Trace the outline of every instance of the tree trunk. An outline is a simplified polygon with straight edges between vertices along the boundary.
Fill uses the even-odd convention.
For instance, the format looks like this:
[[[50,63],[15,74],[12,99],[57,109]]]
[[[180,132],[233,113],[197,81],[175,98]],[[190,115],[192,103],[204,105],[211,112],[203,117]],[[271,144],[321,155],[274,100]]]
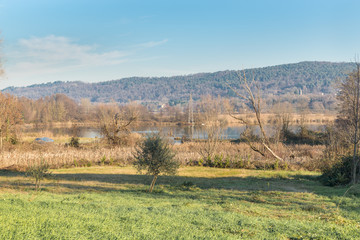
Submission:
[[[152,182],[150,186],[149,192],[151,193],[153,189],[158,176],[159,175],[154,175]]]
[[[359,120],[359,105],[360,85],[360,67],[358,63],[357,66],[356,85],[355,93],[356,97],[355,101],[355,116],[354,120],[355,120],[354,126],[355,124],[354,139],[352,168],[352,177],[351,184],[356,184],[357,182],[357,176],[356,172],[358,163],[357,152],[358,144],[358,140]]]

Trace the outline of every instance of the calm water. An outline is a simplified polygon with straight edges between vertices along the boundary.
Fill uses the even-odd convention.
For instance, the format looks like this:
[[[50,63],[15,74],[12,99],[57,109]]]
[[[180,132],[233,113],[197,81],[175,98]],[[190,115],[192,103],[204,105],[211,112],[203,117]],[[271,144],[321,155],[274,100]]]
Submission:
[[[184,136],[189,138],[200,139],[207,139],[207,134],[205,128],[202,126],[193,126],[195,127],[187,126],[139,126],[131,129],[131,131],[136,132],[141,134],[145,134],[155,132],[162,132],[166,136],[173,138],[180,138]],[[30,133],[31,132],[44,132],[45,135],[47,132],[51,132],[54,137],[64,135],[75,135],[79,137],[92,138],[102,138],[100,128],[90,127],[82,127],[70,128],[62,127],[58,128],[54,127],[47,127],[45,128],[33,128],[24,130],[24,132]],[[245,126],[228,126],[223,129],[221,137],[223,139],[238,139],[241,133],[245,130]],[[320,130],[324,129],[325,125],[307,125],[308,128],[312,130]],[[269,136],[273,135],[275,131],[274,127],[270,126],[265,126],[265,130]],[[294,125],[290,127],[292,131],[298,131],[301,126]],[[255,133],[259,133],[259,131],[255,126]]]

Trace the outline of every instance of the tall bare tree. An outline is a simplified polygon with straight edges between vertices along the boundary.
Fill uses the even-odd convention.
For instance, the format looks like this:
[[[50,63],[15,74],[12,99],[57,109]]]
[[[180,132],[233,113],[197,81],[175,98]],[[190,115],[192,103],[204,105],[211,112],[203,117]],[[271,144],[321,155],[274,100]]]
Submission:
[[[279,156],[272,150],[270,141],[265,131],[261,113],[261,96],[259,87],[255,83],[254,79],[249,83],[246,75],[243,70],[242,74],[238,72],[237,73],[240,84],[240,89],[236,89],[227,83],[228,86],[234,91],[236,95],[244,101],[248,105],[255,115],[256,119],[255,125],[259,127],[260,131],[260,135],[259,140],[260,146],[254,142],[254,139],[251,134],[250,127],[252,124],[242,117],[236,116],[230,112],[231,116],[247,126],[247,131],[244,132],[243,136],[253,151],[257,152],[263,156],[265,156],[265,153],[269,153],[273,157],[279,160],[283,161],[283,159]],[[256,88],[256,94],[254,94],[252,88]]]
[[[221,136],[224,130],[225,122],[220,116],[222,109],[222,102],[220,98],[213,98],[211,95],[201,96],[201,99],[197,105],[198,112],[196,122],[201,123],[205,132],[207,136],[204,137],[204,142],[200,143],[201,147],[199,148],[199,152],[204,159],[208,159],[212,157],[215,153],[217,151]]]
[[[286,140],[286,136],[290,130],[289,131],[289,126],[292,120],[292,111],[293,113],[292,105],[288,102],[281,102],[280,100],[272,106],[272,111],[275,115],[273,119],[272,118],[273,129],[275,130],[275,134],[274,137],[275,143],[279,143],[281,141]]]
[[[342,129],[341,133],[346,135],[344,139],[346,139],[350,142],[353,147],[353,157],[351,169],[351,183],[354,184],[359,180],[357,174],[357,170],[359,166],[358,149],[358,145],[360,137],[359,124],[360,126],[360,115],[359,111],[360,103],[360,64],[356,62],[356,70],[350,74],[348,76],[340,85],[340,90],[338,94],[338,99],[340,102],[339,110],[338,121]]]

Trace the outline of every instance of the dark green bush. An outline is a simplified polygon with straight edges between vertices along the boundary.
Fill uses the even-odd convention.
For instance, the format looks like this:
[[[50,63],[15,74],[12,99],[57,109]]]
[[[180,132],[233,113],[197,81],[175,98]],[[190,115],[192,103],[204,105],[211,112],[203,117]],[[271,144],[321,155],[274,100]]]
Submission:
[[[165,140],[158,134],[151,134],[153,135],[148,135],[144,141],[138,144],[137,150],[133,154],[135,160],[133,163],[134,167],[141,173],[144,169],[148,175],[153,175],[153,180],[150,186],[149,192],[152,192],[154,186],[157,178],[161,174],[168,175],[172,175],[176,173],[180,165],[178,161],[174,159],[175,154],[166,140]]]
[[[72,137],[70,141],[69,146],[77,148],[80,146],[79,139],[78,137]]]
[[[351,181],[351,168],[352,164],[353,156],[349,155],[350,156],[345,156],[343,157],[336,163],[333,166],[323,170],[323,174],[320,177],[320,181],[325,185],[330,186],[345,185],[350,183]],[[359,158],[359,156],[356,157]]]

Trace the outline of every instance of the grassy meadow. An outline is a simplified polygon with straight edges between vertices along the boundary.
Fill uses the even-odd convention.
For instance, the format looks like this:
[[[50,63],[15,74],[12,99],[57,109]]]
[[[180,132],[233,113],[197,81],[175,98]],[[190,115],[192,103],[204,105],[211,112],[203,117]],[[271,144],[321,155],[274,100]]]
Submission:
[[[7,239],[360,239],[360,189],[358,185],[349,190],[344,187],[333,188],[322,186],[316,179],[319,173],[303,171],[282,171],[235,169],[224,169],[201,167],[182,167],[177,176],[160,176],[152,194],[146,192],[152,176],[138,175],[132,167],[101,166],[53,170],[52,178],[44,180],[41,191],[35,191],[33,179],[26,177],[22,172],[0,171],[0,239]]]

